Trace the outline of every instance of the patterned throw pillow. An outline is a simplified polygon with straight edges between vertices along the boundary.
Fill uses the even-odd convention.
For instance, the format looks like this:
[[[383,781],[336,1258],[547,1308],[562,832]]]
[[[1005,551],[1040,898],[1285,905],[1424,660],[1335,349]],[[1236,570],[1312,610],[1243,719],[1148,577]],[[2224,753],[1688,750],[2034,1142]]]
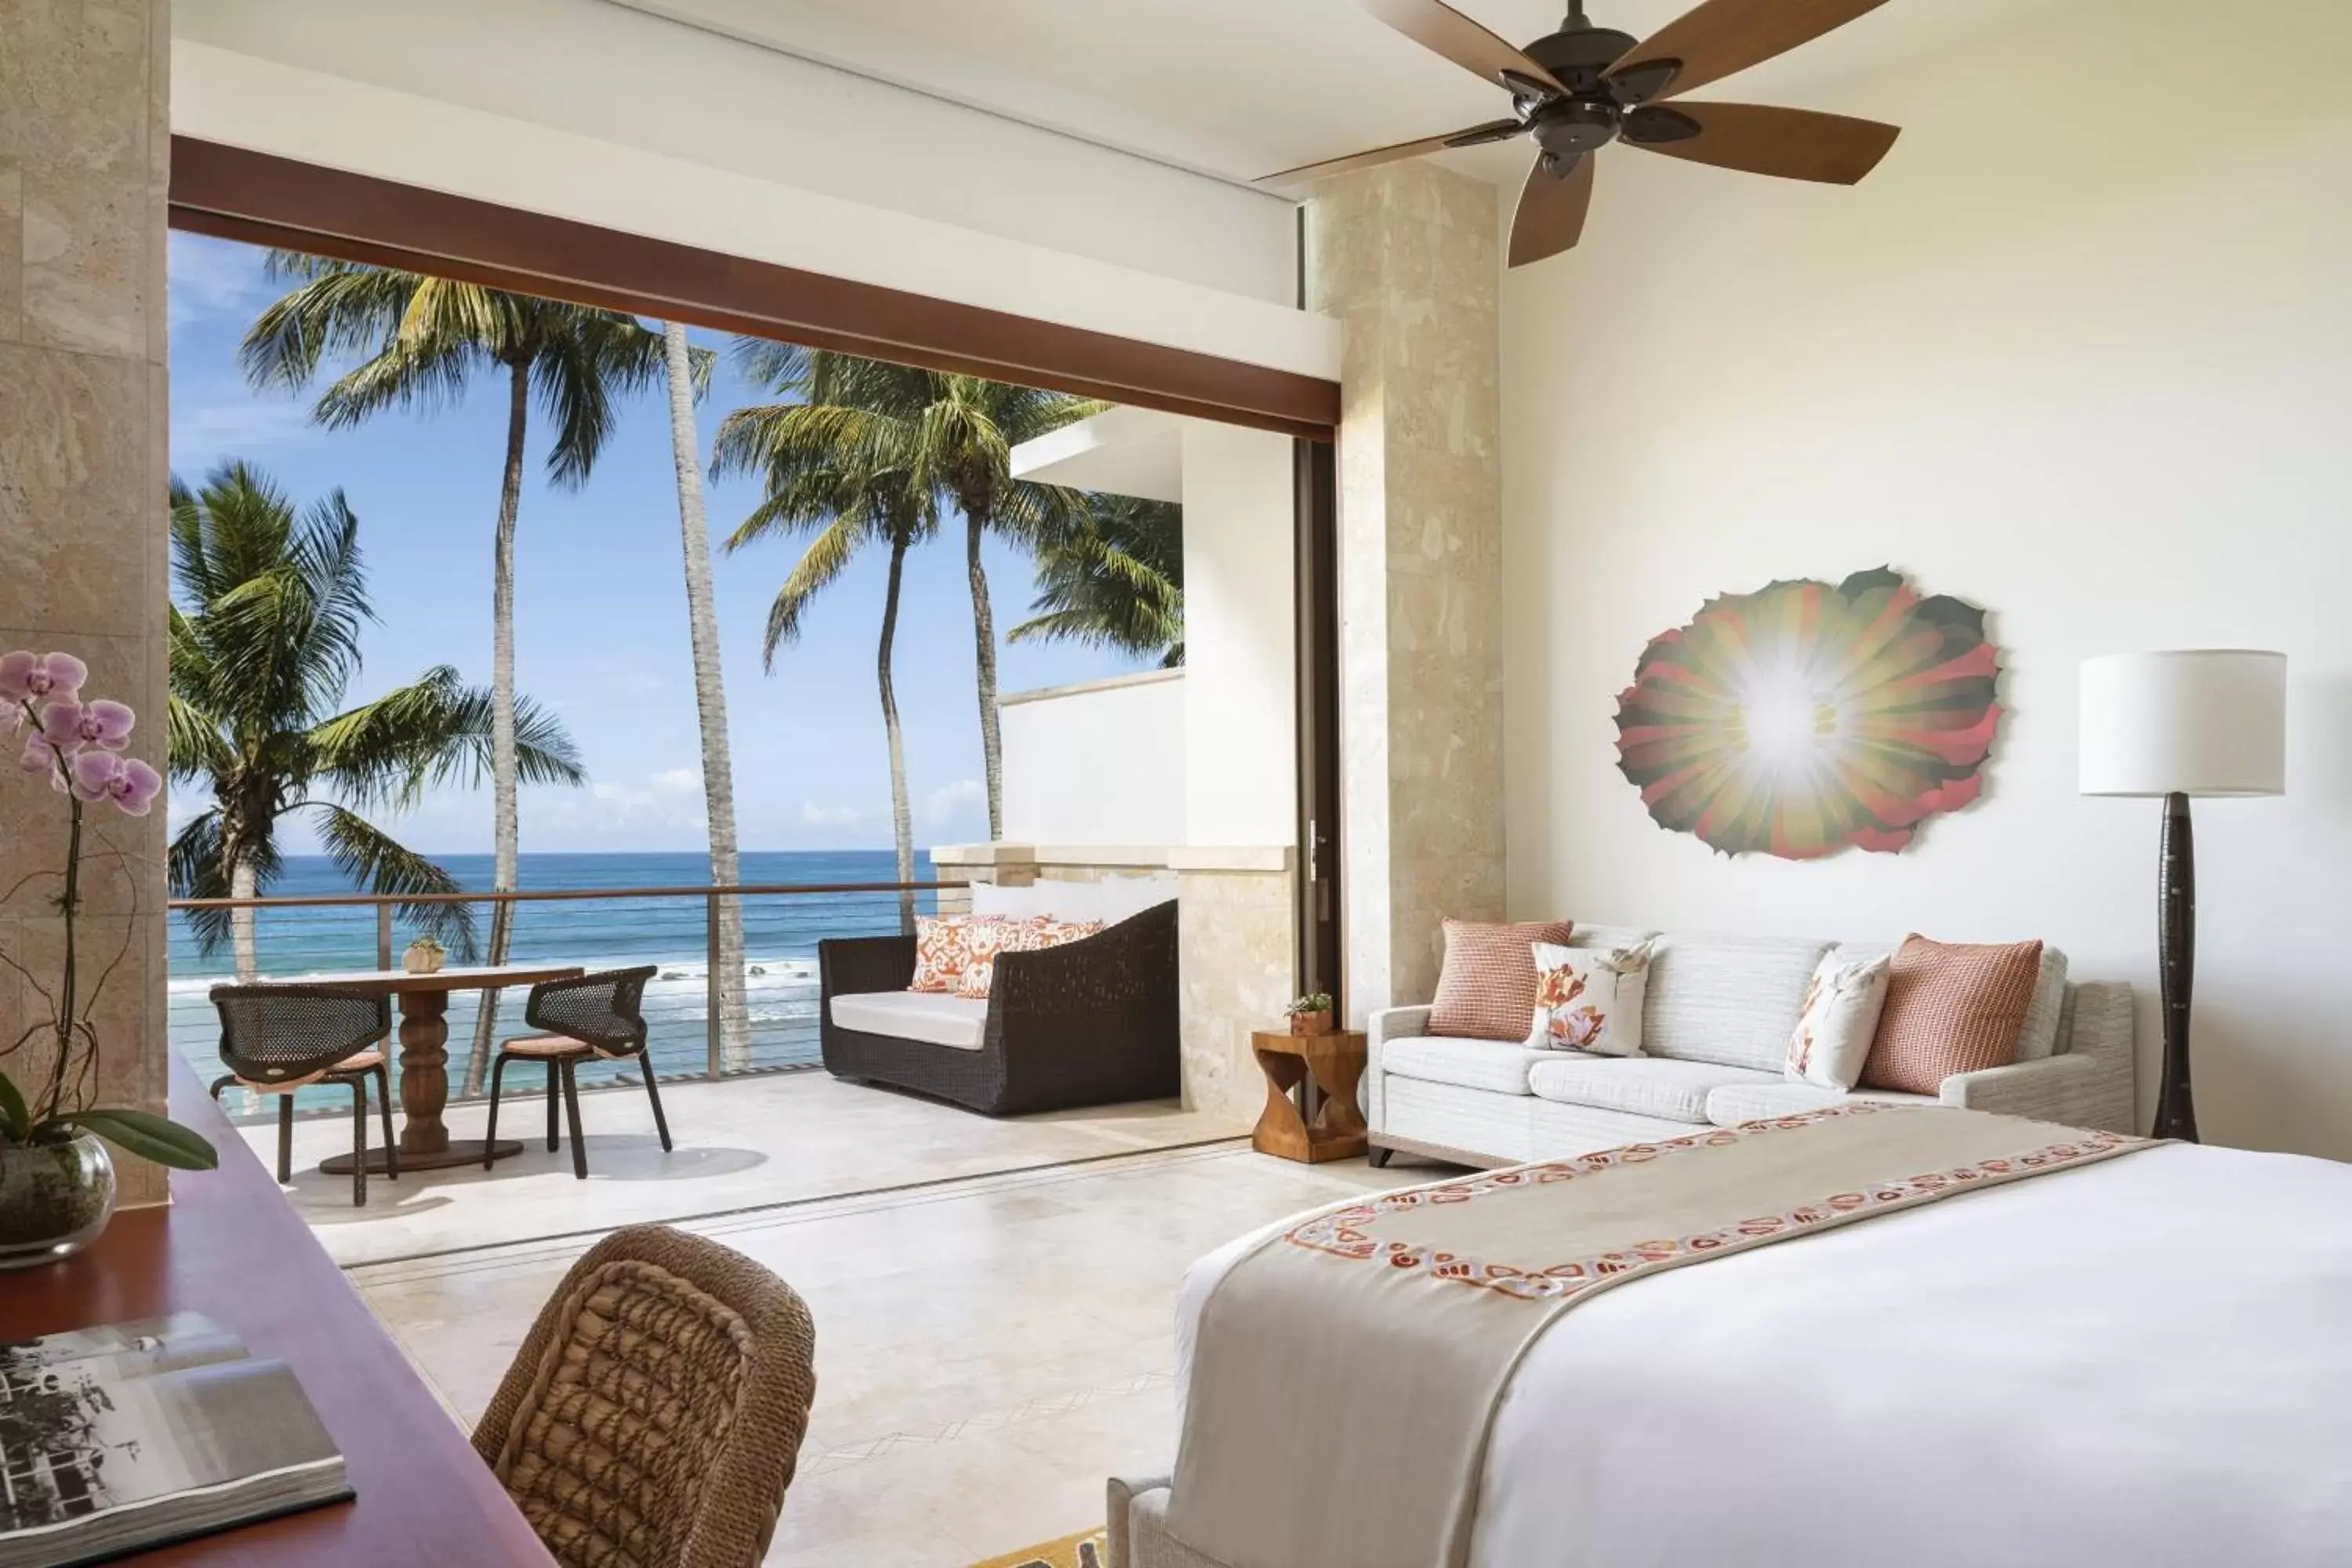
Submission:
[[[990,996],[995,961],[1002,953],[1039,951],[1096,936],[1107,928],[1101,921],[1066,921],[1040,919],[1002,921],[1003,928],[982,951],[976,951],[971,963],[964,969],[953,993],[962,1000],[985,1000]]]
[[[1786,1079],[1835,1090],[1852,1090],[1859,1080],[1878,1029],[1891,978],[1892,955],[1848,962],[1833,952],[1822,956],[1812,977],[1790,1037],[1785,1063]]]
[[[1483,923],[1448,920],[1444,922],[1445,953],[1427,1032],[1433,1037],[1524,1041],[1534,1005],[1536,972],[1531,950],[1536,943],[1566,944],[1574,931],[1570,922],[1525,923]]]
[[[1581,950],[1547,943],[1534,944],[1531,954],[1538,973],[1533,1031],[1526,1042],[1530,1048],[1581,1051],[1601,1056],[1632,1057],[1642,1055],[1642,1023],[1654,944],[1646,941],[1631,947]]]
[[[910,991],[950,994],[971,962],[974,943],[988,928],[1003,924],[1004,917],[956,915],[944,917],[917,916],[916,965]]]
[[[1944,945],[1914,934],[1906,938],[1893,958],[1889,986],[1878,1029],[1863,1073],[1862,1083],[1879,1089],[1934,1095],[1948,1077],[2013,1064],[2039,977],[2042,945],[2039,941],[2008,945]]]

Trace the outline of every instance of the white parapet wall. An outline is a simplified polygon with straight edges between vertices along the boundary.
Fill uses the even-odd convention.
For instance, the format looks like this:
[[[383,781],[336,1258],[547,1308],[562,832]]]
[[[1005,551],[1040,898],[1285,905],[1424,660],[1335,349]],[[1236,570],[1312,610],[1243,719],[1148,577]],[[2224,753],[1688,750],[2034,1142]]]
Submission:
[[[1012,843],[1113,846],[1182,844],[1187,841],[1185,676],[1177,669],[1150,671],[1116,679],[1006,695],[999,700],[1003,757],[1003,838]]]

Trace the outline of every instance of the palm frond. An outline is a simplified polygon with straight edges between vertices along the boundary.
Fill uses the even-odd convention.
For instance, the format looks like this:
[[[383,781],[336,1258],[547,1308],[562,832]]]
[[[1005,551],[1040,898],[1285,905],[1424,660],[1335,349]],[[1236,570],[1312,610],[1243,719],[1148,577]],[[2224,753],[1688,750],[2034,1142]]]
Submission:
[[[331,802],[312,801],[306,805],[319,814],[316,829],[331,862],[354,884],[380,896],[463,891],[453,877],[436,862],[406,847],[350,809]],[[443,942],[463,963],[472,960],[478,952],[472,907],[460,901],[395,904],[397,915]]]
[[[772,602],[764,629],[762,647],[763,668],[772,671],[778,648],[798,639],[807,606],[819,592],[842,574],[870,532],[853,518],[837,518],[811,542]]]
[[[362,805],[413,806],[428,788],[453,783],[469,788],[488,778],[491,763],[492,703],[488,690],[464,686],[454,668],[431,668],[417,680],[312,727],[308,738],[316,753],[318,776]],[[561,721],[525,697],[517,700],[517,773],[523,783],[580,784],[586,777],[575,746]]]

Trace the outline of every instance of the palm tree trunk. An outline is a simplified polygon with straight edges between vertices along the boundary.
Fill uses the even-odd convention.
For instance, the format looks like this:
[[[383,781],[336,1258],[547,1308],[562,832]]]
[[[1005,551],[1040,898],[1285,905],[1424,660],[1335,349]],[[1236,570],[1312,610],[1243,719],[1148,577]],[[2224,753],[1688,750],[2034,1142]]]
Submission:
[[[914,876],[911,816],[901,728],[892,678],[892,654],[905,560],[909,542],[904,530],[895,530],[893,537],[877,659],[877,679],[887,740],[893,807],[893,820],[902,931],[910,934],[914,931],[914,893],[909,887]]]
[[[242,984],[252,982],[257,975],[257,911],[249,906],[241,906],[231,910],[233,952],[236,979]],[[230,861],[228,880],[231,898],[251,900],[257,893],[257,879],[252,858],[239,849],[226,850]]]
[[[715,616],[708,528],[699,478],[698,437],[694,418],[691,366],[685,328],[677,322],[663,323],[674,463],[679,500],[684,571],[699,727],[711,879],[718,886],[738,886],[741,881],[731,783],[731,767],[720,651]],[[751,1039],[748,1015],[741,900],[729,896],[717,900],[717,995],[722,1068],[738,1068],[751,1065]]]
[[[507,449],[494,544],[494,636],[491,724],[494,822],[494,890],[508,891],[516,888],[519,871],[519,820],[513,609],[515,539],[525,454],[529,405],[529,361],[518,358],[509,363],[509,404]],[[483,992],[464,1078],[466,1094],[480,1093],[495,1036],[499,992]],[[514,905],[502,901],[494,906],[487,960],[492,966],[505,962],[510,946]]]
[[[982,744],[989,836],[992,842],[1001,839],[1003,832],[1002,786],[1003,768],[997,696],[996,647],[988,584],[982,556],[982,541],[987,522],[987,508],[967,506],[967,568],[972,604],[978,695]]]

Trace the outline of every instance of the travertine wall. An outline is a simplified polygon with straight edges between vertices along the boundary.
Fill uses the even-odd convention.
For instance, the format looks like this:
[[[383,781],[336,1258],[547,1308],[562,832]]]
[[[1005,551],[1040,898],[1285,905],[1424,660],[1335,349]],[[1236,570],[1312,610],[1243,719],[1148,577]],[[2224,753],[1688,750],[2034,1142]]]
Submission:
[[[1341,319],[1346,335],[1339,447],[1343,821],[1349,1018],[1392,1002],[1425,1001],[1433,989],[1442,947],[1441,917],[1500,918],[1504,909],[1496,191],[1488,184],[1416,161],[1328,181],[1309,210],[1309,306]]]
[[[130,701],[141,713],[132,754],[163,763],[165,661],[166,310],[164,276],[168,153],[169,0],[0,0],[0,648],[67,649],[90,665],[90,692]],[[161,1109],[165,1094],[163,806],[140,821],[98,807],[99,853],[122,851],[85,874],[81,959],[85,984],[110,966],[94,1019],[101,1046],[94,1100]],[[56,986],[62,931],[56,910],[66,811],[55,795],[8,767],[0,793],[0,949],[46,987]],[[11,970],[0,983],[6,1040],[47,1009],[27,980]],[[124,1157],[118,1160],[124,1204],[160,1202],[166,1194],[161,1171]],[[20,1083],[37,1078],[44,1064],[29,1051],[6,1064]]]

